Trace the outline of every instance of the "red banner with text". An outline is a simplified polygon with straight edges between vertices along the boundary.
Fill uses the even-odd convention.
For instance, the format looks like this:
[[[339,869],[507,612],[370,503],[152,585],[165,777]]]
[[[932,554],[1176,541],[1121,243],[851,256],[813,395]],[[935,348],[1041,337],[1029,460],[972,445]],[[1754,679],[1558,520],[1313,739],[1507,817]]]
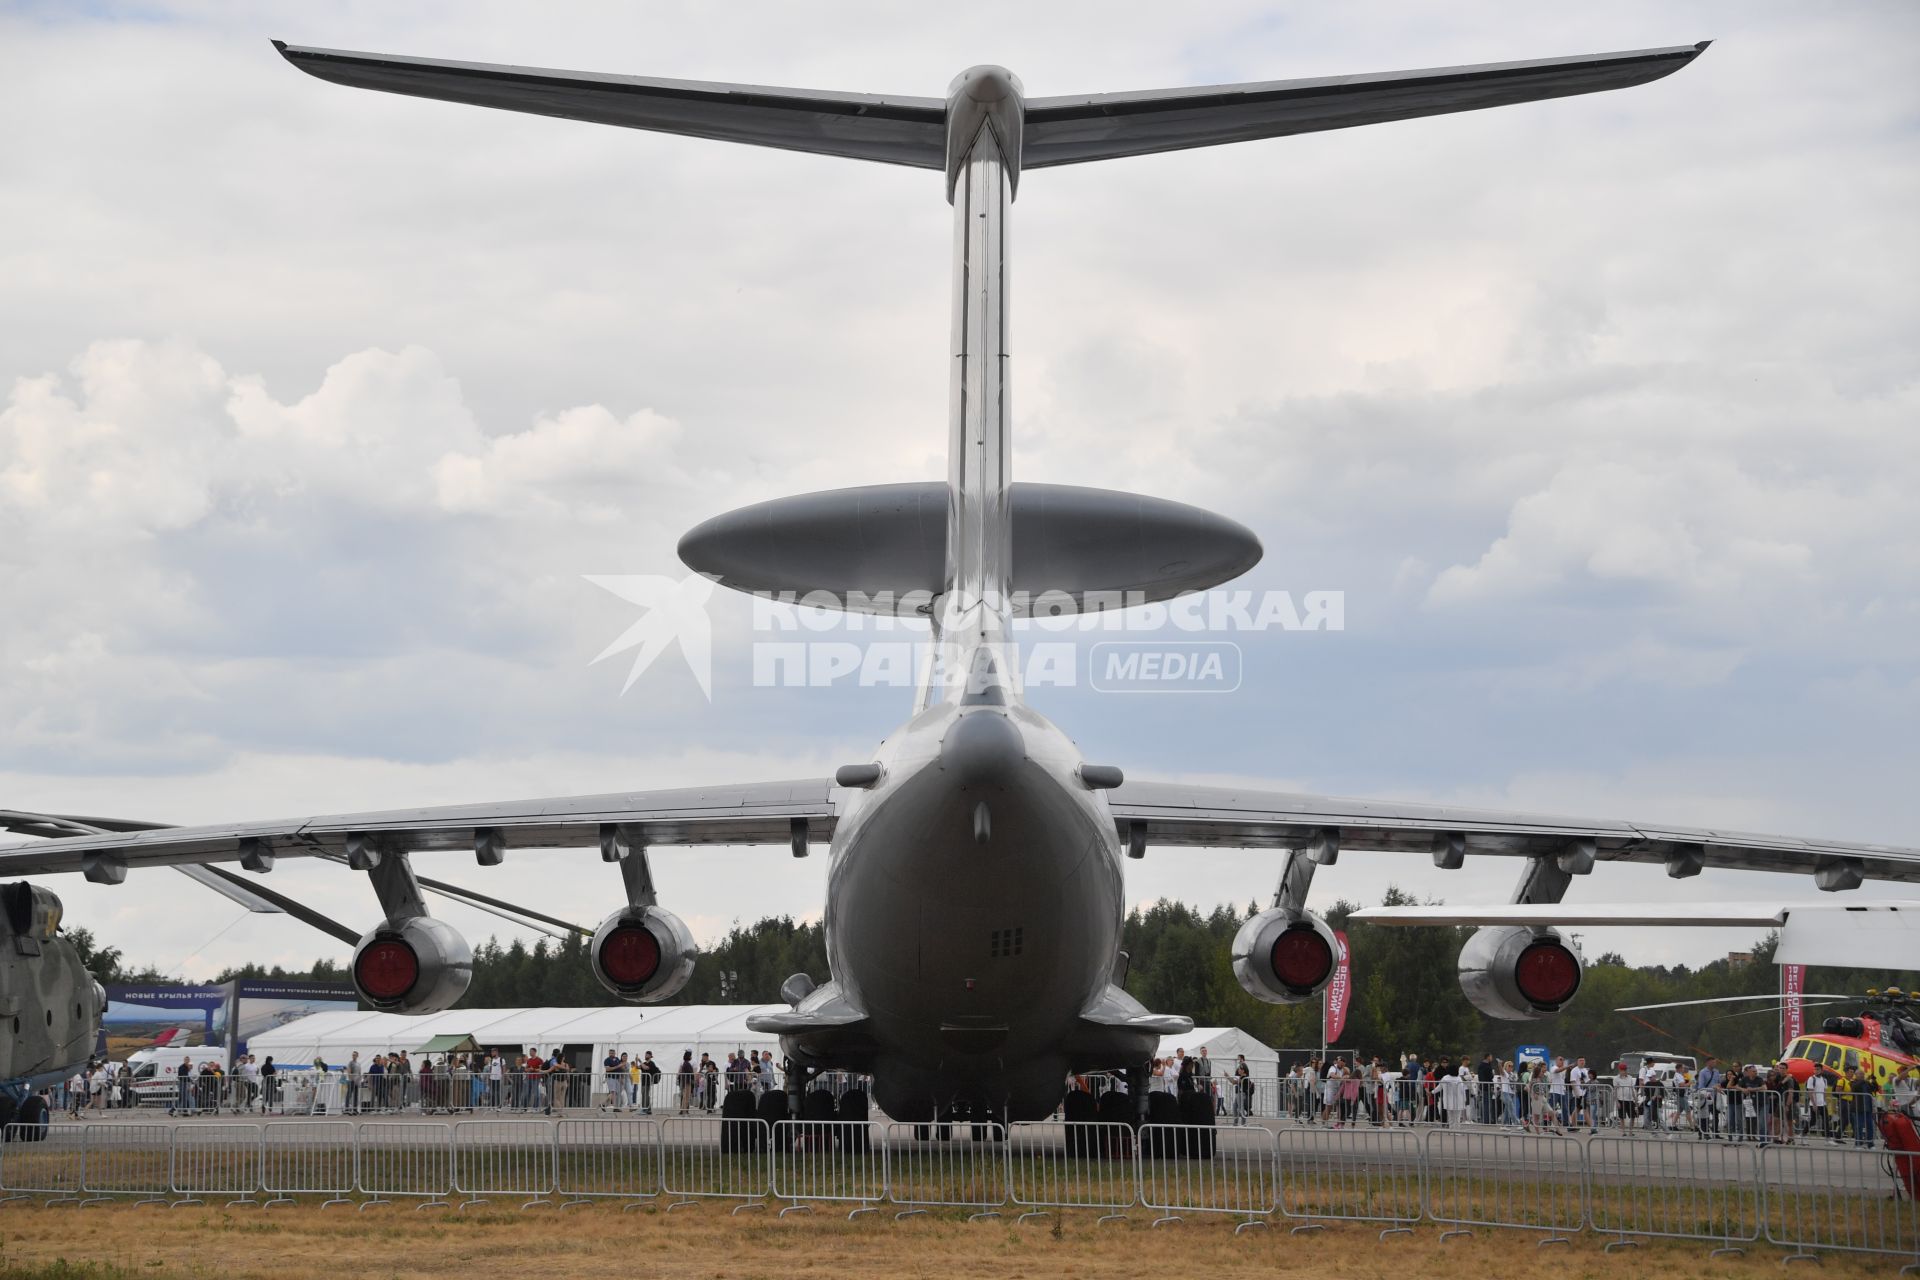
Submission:
[[[1806,966],[1789,964],[1781,966],[1782,1024],[1783,1046],[1802,1035],[1805,1030],[1804,1010],[1802,1003]]]
[[[1334,974],[1324,994],[1325,1034],[1328,1045],[1337,1042],[1343,1032],[1349,1009],[1351,993],[1350,956],[1347,937],[1344,931],[1336,931],[1335,936],[1338,952]]]

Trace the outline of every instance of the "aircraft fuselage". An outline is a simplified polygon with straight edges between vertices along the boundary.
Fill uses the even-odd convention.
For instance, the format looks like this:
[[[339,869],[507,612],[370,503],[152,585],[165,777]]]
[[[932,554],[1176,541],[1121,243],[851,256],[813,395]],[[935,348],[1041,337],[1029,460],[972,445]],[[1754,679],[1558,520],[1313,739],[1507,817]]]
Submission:
[[[876,1099],[890,1114],[918,1118],[957,1099],[1008,1107],[1016,1117],[1044,1116],[1056,1106],[1067,1070],[1092,1064],[1072,1051],[1079,1018],[1105,988],[1116,956],[1124,908],[1121,851],[1104,795],[1078,782],[1078,749],[1056,726],[1024,704],[966,706],[948,702],[925,709],[884,743],[876,757],[884,772],[877,788],[853,793],[842,814],[832,849],[825,919],[831,972],[850,1000],[870,1017]],[[1141,1035],[1132,1060],[1150,1053],[1154,1037]]]

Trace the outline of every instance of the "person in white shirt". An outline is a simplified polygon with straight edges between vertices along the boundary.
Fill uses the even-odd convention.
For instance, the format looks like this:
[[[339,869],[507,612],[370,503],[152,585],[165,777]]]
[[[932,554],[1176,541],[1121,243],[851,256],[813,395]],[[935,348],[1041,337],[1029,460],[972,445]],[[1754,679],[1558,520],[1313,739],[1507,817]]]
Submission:
[[[1807,1123],[1803,1133],[1810,1133],[1816,1118],[1820,1124],[1823,1138],[1831,1136],[1827,1122],[1827,1104],[1828,1082],[1824,1071],[1816,1069],[1807,1084],[1809,1107]]]
[[[1614,1092],[1617,1124],[1624,1130],[1630,1129],[1636,1112],[1634,1078],[1623,1063],[1617,1063],[1612,1082]]]
[[[1347,1073],[1342,1061],[1336,1058],[1327,1068],[1321,1084],[1321,1111],[1320,1116],[1322,1123],[1328,1122],[1334,1109],[1340,1087]]]
[[[1441,1101],[1446,1123],[1450,1128],[1464,1124],[1467,1104],[1467,1091],[1466,1080],[1459,1067],[1449,1067],[1440,1082]]]
[[[1591,1134],[1597,1134],[1597,1124],[1590,1110],[1588,1096],[1592,1075],[1586,1064],[1586,1059],[1582,1056],[1568,1074],[1568,1080],[1572,1112],[1576,1125],[1583,1123],[1588,1126]]]
[[[1553,1114],[1557,1128],[1564,1129],[1570,1125],[1567,1091],[1567,1066],[1565,1058],[1555,1058],[1548,1074],[1548,1096],[1550,1109]]]
[[[1664,1129],[1664,1113],[1665,1092],[1662,1079],[1651,1063],[1642,1065],[1639,1082],[1644,1113],[1643,1120],[1644,1127],[1651,1129]]]
[[[250,1110],[255,1099],[260,1099],[261,1103],[260,1109],[264,1114],[266,1107],[260,1086],[260,1068],[251,1055],[247,1055],[236,1069],[245,1083],[245,1106]]]

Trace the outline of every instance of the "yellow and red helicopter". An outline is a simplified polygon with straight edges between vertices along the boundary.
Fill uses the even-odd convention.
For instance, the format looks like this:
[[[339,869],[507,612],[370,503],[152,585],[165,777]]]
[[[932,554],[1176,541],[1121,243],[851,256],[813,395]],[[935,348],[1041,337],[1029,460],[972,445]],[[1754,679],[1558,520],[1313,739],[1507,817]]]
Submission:
[[[1860,1015],[1826,1017],[1818,1033],[1807,1033],[1793,1039],[1782,1051],[1781,1064],[1802,1086],[1821,1068],[1850,1075],[1856,1067],[1864,1069],[1884,1090],[1903,1070],[1920,1068],[1920,1023],[1916,1018],[1916,999],[1895,986],[1883,992],[1869,989]]]
[[[1789,1040],[1776,1060],[1802,1086],[1821,1069],[1850,1076],[1856,1068],[1863,1069],[1884,1089],[1905,1069],[1920,1069],[1920,992],[1909,993],[1895,986],[1883,990],[1869,988],[1863,997],[1811,992],[1797,997],[1805,1009],[1840,1003],[1859,1005],[1858,1015],[1826,1017],[1818,1032],[1805,1032]],[[1625,1007],[1617,1011],[1632,1012],[1716,1004],[1755,1003],[1772,1006],[1729,1015],[1735,1017],[1775,1012],[1791,998],[1771,993]]]

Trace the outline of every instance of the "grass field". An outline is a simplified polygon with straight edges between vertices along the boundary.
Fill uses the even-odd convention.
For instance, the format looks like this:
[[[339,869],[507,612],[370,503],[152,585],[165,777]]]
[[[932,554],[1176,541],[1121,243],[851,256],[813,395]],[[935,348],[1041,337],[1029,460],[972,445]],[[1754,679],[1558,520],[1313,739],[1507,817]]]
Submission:
[[[1280,1228],[1235,1235],[1225,1221],[1186,1222],[1148,1230],[1149,1216],[1136,1211],[1132,1225],[1097,1225],[1087,1212],[1025,1224],[935,1216],[896,1221],[886,1214],[850,1222],[830,1210],[781,1220],[764,1211],[732,1217],[721,1205],[621,1213],[611,1205],[572,1209],[419,1211],[409,1205],[367,1209],[89,1207],[83,1210],[13,1204],[0,1209],[0,1275],[13,1280],[109,1280],[196,1277],[340,1280],[342,1276],[428,1280],[510,1272],[540,1276],[844,1278],[932,1276],[973,1280],[1260,1275],[1333,1277],[1414,1274],[1425,1280],[1472,1280],[1546,1268],[1559,1280],[1585,1276],[1771,1277],[1780,1274],[1780,1251],[1761,1245],[1745,1258],[1707,1259],[1705,1245],[1654,1243],[1608,1256],[1594,1235],[1540,1249],[1530,1233],[1491,1231],[1443,1243],[1433,1226],[1380,1242],[1369,1229],[1337,1227],[1295,1238]],[[1889,1275],[1898,1264],[1884,1259],[1828,1255],[1822,1276]]]

